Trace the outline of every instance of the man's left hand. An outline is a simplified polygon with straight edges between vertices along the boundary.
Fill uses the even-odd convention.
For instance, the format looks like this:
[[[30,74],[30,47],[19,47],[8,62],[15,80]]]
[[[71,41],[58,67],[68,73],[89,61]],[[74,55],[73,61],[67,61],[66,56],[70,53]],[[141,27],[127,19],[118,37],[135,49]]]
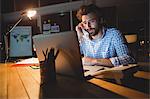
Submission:
[[[87,66],[96,65],[96,59],[94,58],[87,57],[83,57],[82,60],[83,65],[89,65]]]

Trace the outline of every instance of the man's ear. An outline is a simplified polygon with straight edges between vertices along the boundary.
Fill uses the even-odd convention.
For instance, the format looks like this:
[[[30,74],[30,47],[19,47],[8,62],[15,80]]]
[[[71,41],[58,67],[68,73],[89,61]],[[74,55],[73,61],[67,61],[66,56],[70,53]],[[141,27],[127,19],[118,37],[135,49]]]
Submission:
[[[98,17],[98,26],[101,27],[103,26],[104,20],[101,16],[99,19]]]

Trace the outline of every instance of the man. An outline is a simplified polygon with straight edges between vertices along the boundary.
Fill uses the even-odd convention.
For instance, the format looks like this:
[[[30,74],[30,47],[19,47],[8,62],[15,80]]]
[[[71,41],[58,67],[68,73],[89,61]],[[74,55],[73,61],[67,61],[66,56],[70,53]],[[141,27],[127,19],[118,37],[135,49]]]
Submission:
[[[94,5],[87,5],[89,6],[83,5],[85,6],[81,6],[79,10],[77,12],[77,17],[81,22],[76,27],[76,29],[80,45],[80,48],[81,52],[84,56],[82,59],[84,65],[99,65],[108,66],[110,67],[122,65],[126,65],[130,63],[134,63],[135,61],[135,60],[132,56],[131,58],[131,54],[126,44],[126,41],[122,35],[117,29],[113,28],[108,28],[104,27],[101,21],[101,16],[99,16],[98,9],[99,8]]]

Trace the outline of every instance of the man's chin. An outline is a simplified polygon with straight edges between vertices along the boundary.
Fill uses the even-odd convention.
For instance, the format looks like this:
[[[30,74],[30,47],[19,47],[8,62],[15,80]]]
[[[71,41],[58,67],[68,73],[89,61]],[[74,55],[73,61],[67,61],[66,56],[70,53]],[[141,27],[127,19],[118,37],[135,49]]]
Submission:
[[[95,34],[96,33],[92,32],[88,34],[91,36],[94,36]]]

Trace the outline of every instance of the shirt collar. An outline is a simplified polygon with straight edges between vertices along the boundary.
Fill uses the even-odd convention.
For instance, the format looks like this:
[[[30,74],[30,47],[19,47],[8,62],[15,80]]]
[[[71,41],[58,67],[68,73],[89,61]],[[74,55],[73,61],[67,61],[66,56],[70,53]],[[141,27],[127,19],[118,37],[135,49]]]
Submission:
[[[100,35],[97,35],[96,39],[90,40],[93,41],[101,40],[104,36],[106,32],[106,28],[104,27],[102,27],[102,36],[100,38]]]

